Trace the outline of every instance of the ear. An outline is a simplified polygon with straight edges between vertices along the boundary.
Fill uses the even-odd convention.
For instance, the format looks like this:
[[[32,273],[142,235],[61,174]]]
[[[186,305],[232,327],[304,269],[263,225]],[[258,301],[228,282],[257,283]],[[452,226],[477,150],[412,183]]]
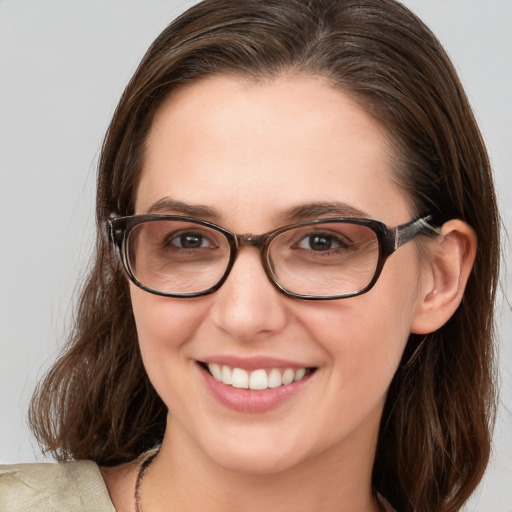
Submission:
[[[446,323],[461,303],[466,285],[475,259],[477,244],[477,238],[473,229],[466,223],[460,220],[450,220],[443,225],[440,236],[435,238],[427,245],[425,261],[423,264],[421,284],[410,332],[417,334],[427,334],[436,330]]]

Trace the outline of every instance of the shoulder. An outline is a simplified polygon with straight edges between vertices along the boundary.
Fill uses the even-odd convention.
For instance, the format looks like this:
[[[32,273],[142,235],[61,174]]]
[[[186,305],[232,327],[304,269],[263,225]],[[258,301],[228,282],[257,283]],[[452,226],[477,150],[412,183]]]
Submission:
[[[49,463],[0,465],[0,511],[5,512],[111,512],[116,512],[97,464],[91,461],[80,461],[55,464]]]

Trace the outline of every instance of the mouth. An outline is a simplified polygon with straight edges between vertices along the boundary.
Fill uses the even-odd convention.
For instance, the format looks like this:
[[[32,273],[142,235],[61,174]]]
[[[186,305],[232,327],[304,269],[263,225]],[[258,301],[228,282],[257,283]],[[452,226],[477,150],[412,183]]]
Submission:
[[[262,391],[282,387],[302,380],[316,371],[316,367],[290,368],[261,368],[250,371],[240,368],[215,363],[199,362],[199,365],[207,372],[218,382],[234,388],[251,390],[252,391]]]

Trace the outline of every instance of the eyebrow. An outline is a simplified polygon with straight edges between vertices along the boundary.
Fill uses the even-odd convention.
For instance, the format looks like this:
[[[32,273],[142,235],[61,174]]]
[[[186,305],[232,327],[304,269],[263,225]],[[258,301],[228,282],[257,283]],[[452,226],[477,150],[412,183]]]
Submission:
[[[369,217],[367,213],[357,208],[342,202],[317,202],[313,203],[309,203],[292,207],[284,211],[280,216],[287,220],[301,221],[324,216],[335,216],[356,218]]]
[[[185,203],[167,198],[163,198],[155,203],[149,208],[148,213],[168,213],[170,212],[182,214],[193,217],[208,218],[219,218],[220,216],[219,212],[215,209],[205,205],[194,205]]]
[[[327,216],[335,216],[355,218],[370,217],[367,213],[357,208],[342,202],[313,202],[299,205],[289,208],[278,214],[276,217],[285,221],[294,222]],[[222,217],[219,211],[209,206],[198,204],[188,204],[165,197],[152,204],[147,213],[174,213],[201,218],[218,219]]]

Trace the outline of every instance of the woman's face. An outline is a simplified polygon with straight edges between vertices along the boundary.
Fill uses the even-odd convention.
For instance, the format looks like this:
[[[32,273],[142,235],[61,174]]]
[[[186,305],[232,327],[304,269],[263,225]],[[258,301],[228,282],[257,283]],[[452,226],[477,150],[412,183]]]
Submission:
[[[153,385],[170,410],[167,435],[192,448],[197,455],[225,468],[250,473],[267,473],[286,469],[326,456],[351,465],[373,460],[377,432],[387,389],[396,370],[411,329],[421,282],[421,268],[414,242],[407,244],[389,258],[375,287],[362,296],[332,301],[308,301],[289,298],[278,292],[265,275],[258,249],[244,246],[225,284],[211,295],[186,300],[156,296],[131,285],[131,295],[143,359]],[[323,207],[329,202],[341,216],[359,210],[362,216],[377,219],[392,227],[411,220],[411,206],[405,194],[393,181],[393,166],[384,130],[350,98],[319,79],[308,77],[284,77],[268,82],[256,83],[217,76],[176,90],[158,111],[150,132],[141,179],[136,198],[136,214],[151,212],[192,215],[218,224],[233,232],[260,234],[297,221],[334,214]],[[298,373],[299,381],[260,391],[241,389],[216,381],[204,367],[213,362],[226,373],[236,367],[250,374],[258,369],[283,376],[288,368]]]

